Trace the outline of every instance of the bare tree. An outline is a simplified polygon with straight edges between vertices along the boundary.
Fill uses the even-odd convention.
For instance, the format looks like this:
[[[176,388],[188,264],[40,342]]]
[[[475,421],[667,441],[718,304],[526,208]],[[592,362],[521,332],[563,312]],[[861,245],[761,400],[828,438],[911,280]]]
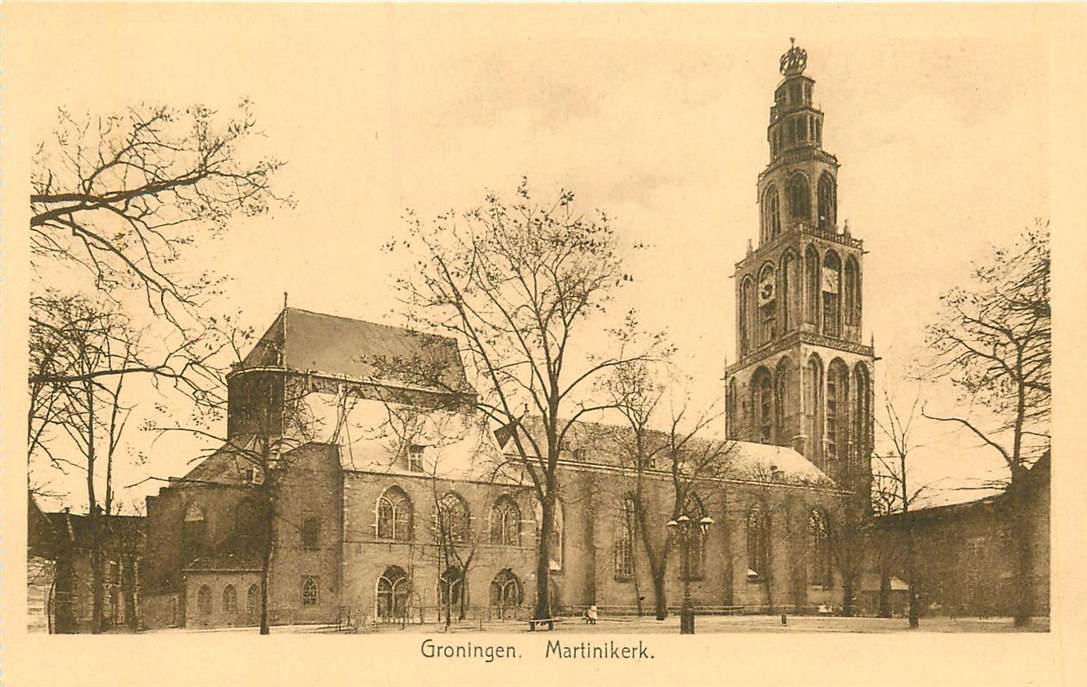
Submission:
[[[857,585],[863,570],[866,556],[867,542],[872,521],[868,490],[870,489],[867,474],[861,475],[855,472],[839,477],[839,486],[850,494],[843,499],[839,517],[834,523],[828,523],[828,540],[834,561],[842,579],[843,603],[841,611],[844,616],[853,616],[856,611],[856,597]]]
[[[711,409],[688,419],[688,406],[673,408],[664,431],[652,429],[666,391],[652,369],[653,361],[635,360],[614,367],[602,383],[610,403],[626,419],[625,427],[609,433],[624,464],[635,473],[635,488],[632,494],[635,523],[632,534],[637,535],[645,552],[653,585],[656,619],[666,619],[668,605],[665,582],[670,553],[675,542],[670,530],[662,541],[654,534],[661,531],[661,523],[649,520],[655,513],[651,505],[652,484],[666,480],[670,488],[669,514],[672,521],[689,512],[701,486],[709,479],[727,475],[730,452],[734,445],[732,441],[703,439],[701,435],[720,418],[720,414]]]
[[[470,569],[476,555],[480,534],[479,527],[472,527],[460,496],[442,490],[436,475],[431,475],[431,492],[435,517],[433,524],[432,536],[435,544],[435,556],[438,566],[440,598],[443,608],[446,628],[450,627],[454,610],[459,620],[464,620],[466,616],[467,592],[466,586]]]
[[[246,144],[260,134],[248,101],[241,101],[235,115],[223,121],[216,111],[199,105],[184,109],[140,104],[115,114],[74,116],[61,107],[52,137],[40,144],[33,160],[30,232],[33,266],[40,277],[68,267],[86,271],[89,289],[110,293],[134,288],[142,292],[146,305],[154,313],[180,325],[221,280],[207,271],[188,277],[177,263],[187,248],[202,238],[201,231],[222,232],[236,215],[254,216],[268,212],[272,204],[293,202],[274,193],[270,182],[283,163],[272,158],[247,160]]]
[[[1050,253],[1048,223],[1038,222],[1011,249],[996,249],[987,264],[975,266],[969,286],[952,289],[941,297],[942,311],[940,319],[928,327],[928,345],[935,358],[928,372],[934,377],[946,379],[960,392],[959,402],[970,411],[962,414],[921,411],[926,418],[956,425],[999,454],[1008,473],[1002,482],[1013,503],[1015,540],[1017,544],[1015,625],[1028,625],[1033,611],[1032,550],[1025,478],[1033,462],[1048,450],[1051,395],[1051,315],[1049,297]]]
[[[223,277],[196,269],[184,259],[194,246],[225,231],[233,218],[264,214],[277,204],[292,205],[292,199],[276,195],[270,182],[283,163],[273,159],[249,159],[248,142],[260,136],[249,103],[243,100],[234,116],[224,118],[206,106],[184,109],[139,104],[116,114],[75,116],[60,108],[55,129],[39,146],[33,160],[30,198],[31,292],[28,445],[30,455],[45,449],[57,408],[58,388],[91,380],[100,387],[107,378],[137,374],[176,388],[201,408],[210,409],[223,404],[221,355],[230,348],[233,322],[208,315],[209,301],[219,294]],[[133,330],[153,330],[133,356],[106,358],[92,370],[64,368],[49,348],[56,341],[51,321],[83,298],[123,311]],[[64,292],[49,285],[64,283]]]
[[[416,258],[410,273],[396,282],[411,327],[453,335],[462,345],[471,382],[449,390],[464,394],[469,386],[475,391],[465,396],[498,425],[511,428],[511,445],[519,463],[531,481],[541,511],[536,570],[536,618],[552,616],[549,597],[552,541],[560,483],[558,468],[563,440],[580,417],[609,405],[592,397],[592,382],[614,366],[652,356],[661,343],[654,336],[639,344],[637,318],[630,312],[622,323],[598,339],[609,343],[594,356],[591,337],[585,337],[589,318],[604,313],[615,291],[632,278],[623,271],[617,240],[606,213],[598,211],[591,218],[575,210],[573,193],[563,190],[552,204],[537,205],[523,180],[514,202],[508,204],[490,193],[482,206],[462,214],[446,213],[428,227],[409,214],[409,237],[387,247],[411,251]],[[535,434],[517,429],[526,407],[541,417],[542,433]],[[424,381],[427,385],[446,384],[439,377]]]
[[[913,523],[909,515],[910,510],[926,488],[912,484],[909,458],[912,451],[918,447],[913,438],[912,429],[914,420],[918,417],[920,396],[915,396],[907,412],[901,412],[888,393],[884,392],[883,417],[876,417],[876,424],[891,448],[887,455],[875,454],[879,468],[874,477],[873,485],[874,499],[888,513],[901,513],[905,536],[904,556],[909,596],[908,622],[911,629],[919,627],[920,609]],[[883,602],[884,580],[881,574],[881,605]],[[888,556],[893,556],[893,552],[884,552]],[[886,574],[886,568],[880,568]]]
[[[467,578],[483,535],[481,527],[472,525],[467,507],[460,496],[447,488],[456,469],[455,460],[443,458],[444,451],[463,441],[472,439],[469,435],[473,428],[463,422],[465,405],[457,396],[428,397],[429,402],[400,393],[390,393],[381,400],[386,419],[375,427],[367,428],[372,435],[386,440],[386,453],[393,462],[418,463],[408,469],[417,469],[427,477],[433,516],[430,528],[432,551],[439,591],[439,618],[448,629],[455,613],[460,621],[467,616]],[[502,471],[485,461],[475,466],[481,478],[489,471],[492,481]],[[482,443],[486,439],[481,435],[476,438]]]
[[[46,380],[31,384],[28,417],[28,462],[41,454],[52,468],[65,473],[72,468],[84,474],[90,536],[92,607],[92,634],[103,630],[103,596],[102,545],[109,528],[114,509],[113,467],[130,411],[122,402],[125,374],[108,377],[95,374],[101,370],[124,366],[140,353],[140,335],[111,303],[100,304],[81,297],[62,297],[50,296],[51,307],[44,311],[31,338],[30,354],[32,363],[70,377],[64,381]],[[99,498],[97,482],[104,479],[104,499]]]
[[[185,433],[215,442],[209,452],[199,456],[193,461],[204,460],[216,454],[224,455],[233,460],[243,478],[239,481],[211,482],[200,480],[171,480],[161,477],[150,477],[136,484],[149,480],[168,481],[181,485],[206,486],[231,486],[251,493],[257,504],[255,521],[250,525],[260,530],[251,537],[251,547],[259,559],[261,572],[259,629],[261,635],[270,634],[269,601],[269,579],[274,562],[277,525],[301,530],[302,524],[291,519],[291,514],[281,512],[278,507],[283,480],[296,465],[293,452],[316,438],[324,430],[322,420],[313,413],[309,403],[314,393],[303,378],[282,378],[268,382],[279,389],[264,388],[265,397],[247,409],[243,431],[225,437],[198,427],[181,425],[163,426],[148,425],[148,429],[156,432],[160,437],[168,433]]]
[[[867,542],[874,554],[876,567],[880,583],[877,613],[879,617],[888,618],[893,617],[893,579],[900,563],[902,556],[898,540],[873,526],[869,529]],[[900,492],[894,479],[883,476],[878,469],[873,475],[871,490],[872,514],[877,519],[899,512],[898,504],[900,499]]]

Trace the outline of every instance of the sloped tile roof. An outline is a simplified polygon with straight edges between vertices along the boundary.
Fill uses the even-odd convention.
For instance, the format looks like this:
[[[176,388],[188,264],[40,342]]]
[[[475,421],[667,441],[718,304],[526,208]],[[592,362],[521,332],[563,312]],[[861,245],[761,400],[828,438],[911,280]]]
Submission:
[[[146,531],[146,518],[142,516],[128,516],[112,515],[110,516],[100,516],[99,521],[104,542],[110,547],[137,548],[142,547]],[[64,512],[52,512],[46,514],[58,539],[62,541],[67,540],[70,544],[78,547],[91,545],[91,520],[87,515]]]
[[[253,438],[240,435],[224,443],[210,455],[199,462],[183,477],[173,483],[178,486],[210,484],[232,486],[238,486],[245,483],[245,470],[254,466],[254,462],[246,456],[246,451],[255,450]]]
[[[354,379],[393,382],[445,391],[469,391],[456,339],[366,321],[312,312],[296,308],[285,308],[242,362],[242,367],[277,366],[299,371],[307,371]]]
[[[797,485],[835,488],[835,484],[825,473],[792,448],[774,445],[696,436],[686,442],[685,449],[689,454],[706,456],[716,454],[721,467],[718,476],[726,479],[766,481]],[[568,457],[590,463],[613,465],[633,465],[625,447],[632,445],[633,431],[627,426],[578,421],[569,431],[566,438]],[[543,425],[540,417],[530,416],[519,421],[518,432],[532,434],[539,446],[545,446]],[[647,433],[646,442],[650,447],[661,447],[669,445],[669,434],[652,429]],[[507,440],[503,447],[508,452],[512,449]],[[660,451],[659,456],[663,460],[666,452]],[[503,435],[510,434],[507,428]]]

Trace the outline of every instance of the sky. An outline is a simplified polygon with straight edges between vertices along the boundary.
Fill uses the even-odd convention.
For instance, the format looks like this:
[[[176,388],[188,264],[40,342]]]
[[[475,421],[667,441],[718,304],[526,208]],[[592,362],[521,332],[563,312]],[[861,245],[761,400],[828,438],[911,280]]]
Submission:
[[[18,106],[24,142],[47,137],[58,105],[75,112],[107,112],[141,101],[182,106],[199,103],[226,111],[243,97],[251,100],[262,131],[261,151],[288,161],[275,183],[297,199],[297,207],[233,225],[222,239],[196,246],[188,260],[232,276],[222,307],[244,311],[248,324],[262,332],[281,308],[285,291],[292,306],[367,320],[395,322],[391,280],[403,266],[380,251],[381,244],[406,232],[402,213],[410,207],[423,217],[479,204],[487,188],[511,196],[523,174],[542,197],[569,187],[584,208],[606,208],[625,241],[653,246],[630,260],[637,281],[626,292],[649,328],[668,328],[699,402],[719,399],[722,368],[735,354],[733,267],[757,235],[756,178],[769,159],[765,133],[780,56],[793,36],[808,53],[807,74],[816,79],[815,102],[825,113],[824,147],[840,160],[838,215],[864,243],[864,340],[875,337],[878,389],[911,396],[903,377],[923,344],[925,324],[936,316],[939,294],[964,281],[972,264],[1049,212],[1053,142],[1050,25],[1040,10],[993,8],[906,9],[889,21],[880,8],[618,7],[234,7],[198,6],[34,8],[17,33],[7,32],[6,63],[25,66],[9,90],[34,94]],[[949,486],[1000,467],[995,455],[940,427],[927,427],[917,457],[917,481]],[[151,450],[158,471],[182,474],[191,445],[134,434],[132,451]],[[951,396],[930,391],[932,406],[947,409]],[[145,484],[125,494],[135,500],[158,487]],[[977,494],[960,492],[940,498],[964,500]]]

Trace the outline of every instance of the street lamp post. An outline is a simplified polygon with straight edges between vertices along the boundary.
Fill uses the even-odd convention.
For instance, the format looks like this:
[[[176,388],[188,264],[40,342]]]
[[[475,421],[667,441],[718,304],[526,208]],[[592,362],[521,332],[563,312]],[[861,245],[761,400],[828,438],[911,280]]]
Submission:
[[[702,518],[697,522],[693,521],[685,513],[678,518],[668,522],[667,527],[674,533],[678,534],[682,543],[683,563],[684,595],[680,618],[681,622],[680,629],[680,634],[694,634],[694,614],[690,601],[690,564],[689,545],[691,536],[697,532],[703,536],[707,533],[710,526],[714,523],[713,519],[707,516]]]

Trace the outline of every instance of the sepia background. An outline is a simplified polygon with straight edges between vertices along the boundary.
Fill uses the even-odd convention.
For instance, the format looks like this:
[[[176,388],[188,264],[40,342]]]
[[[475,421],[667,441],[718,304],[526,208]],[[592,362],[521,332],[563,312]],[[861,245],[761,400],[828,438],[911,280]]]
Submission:
[[[703,637],[683,645],[656,637],[658,659],[648,668],[589,662],[560,665],[575,683],[591,679],[690,681],[688,651],[711,652],[705,669],[723,684],[778,683],[1060,684],[1074,669],[1069,652],[1082,624],[1082,584],[1070,588],[1061,573],[1082,560],[1082,485],[1083,337],[1084,15],[1082,7],[505,7],[20,5],[4,11],[3,253],[5,562],[20,560],[24,479],[19,449],[25,338],[25,237],[9,228],[25,226],[26,168],[36,142],[49,135],[60,105],[74,113],[110,111],[140,101],[230,109],[243,97],[252,101],[268,153],[289,161],[276,184],[296,197],[298,206],[234,225],[222,239],[195,247],[193,269],[209,265],[232,277],[218,308],[241,311],[258,330],[274,318],[287,291],[292,306],[396,324],[390,280],[399,269],[379,248],[402,228],[405,207],[425,217],[479,203],[486,188],[509,195],[524,174],[536,189],[571,188],[587,206],[606,208],[625,237],[652,247],[630,258],[639,283],[627,292],[648,326],[669,328],[698,401],[715,399],[726,358],[734,357],[733,266],[758,228],[754,178],[768,157],[762,132],[781,53],[792,35],[808,51],[818,107],[826,112],[825,146],[842,160],[839,214],[866,243],[866,331],[875,334],[878,388],[907,374],[943,291],[963,280],[971,264],[1039,218],[1053,220],[1058,298],[1056,426],[1059,456],[1054,492],[1054,631],[1051,636],[835,638]],[[356,685],[385,674],[385,683],[454,682],[542,665],[542,648],[514,665],[424,664],[412,639],[272,637],[273,654],[307,656],[263,678],[249,657],[269,650],[253,637],[207,648],[208,635],[178,639],[70,640],[58,661],[33,652],[49,645],[19,637],[21,581],[5,574],[5,668],[28,684],[58,684],[59,673],[82,684],[144,683],[152,671],[160,684],[309,684],[337,673]],[[918,469],[948,490],[996,465],[970,442],[943,432],[930,436]],[[198,445],[150,443],[129,455],[132,476],[141,450],[153,456],[159,473],[179,474]],[[154,485],[121,496],[137,504]],[[892,656],[913,672],[887,671]]]

